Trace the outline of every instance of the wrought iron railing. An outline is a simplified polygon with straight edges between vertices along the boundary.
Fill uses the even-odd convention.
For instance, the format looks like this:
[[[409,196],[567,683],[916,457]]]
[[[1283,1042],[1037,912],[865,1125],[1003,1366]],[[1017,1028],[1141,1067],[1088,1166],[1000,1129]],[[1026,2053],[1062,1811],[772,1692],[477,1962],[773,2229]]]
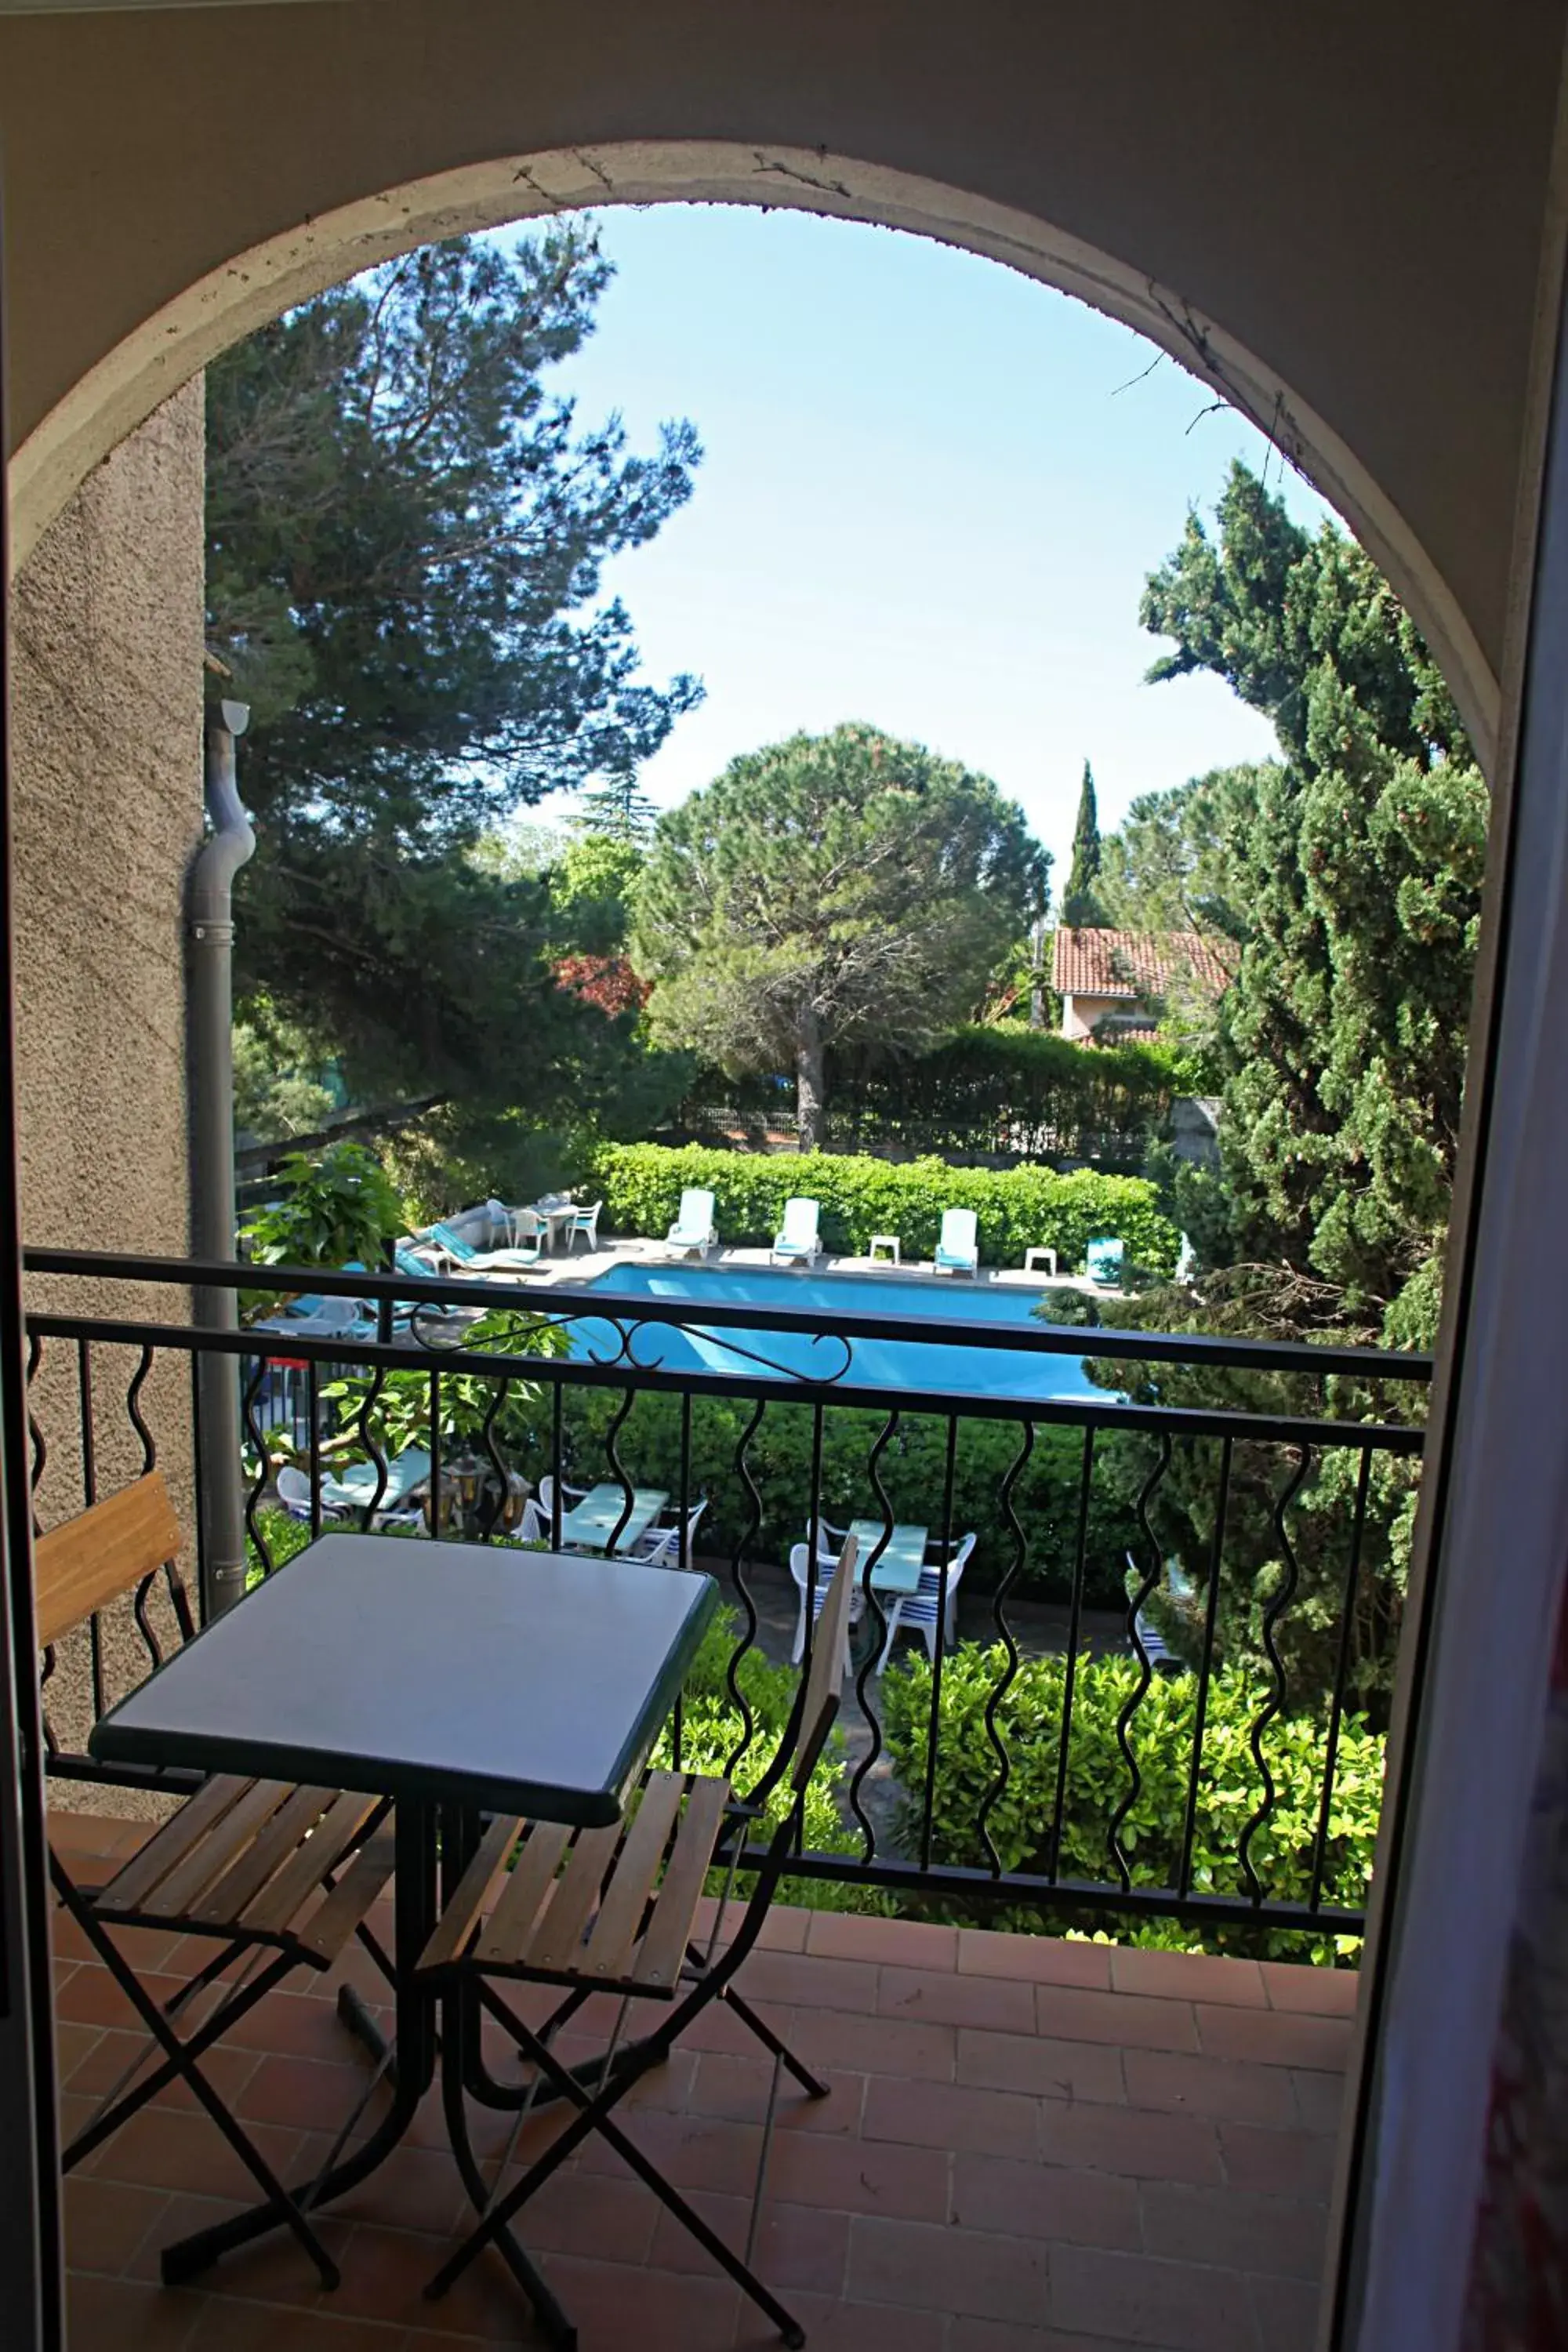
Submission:
[[[156,1462],[199,1479],[203,1447],[234,1435],[198,1430],[197,1360],[215,1352],[239,1359],[251,1566],[270,1572],[279,1523],[270,1513],[279,1453],[297,1454],[310,1536],[331,1524],[346,1463],[368,1465],[359,1525],[381,1519],[400,1449],[416,1441],[429,1458],[427,1528],[476,1541],[515,1541],[518,1496],[549,1493],[539,1538],[560,1547],[564,1487],[609,1481],[625,1500],[610,1544],[629,1527],[639,1485],[667,1493],[678,1567],[711,1567],[731,1606],[718,1700],[740,1781],[766,1761],[756,1669],[770,1601],[797,1611],[807,1659],[821,1556],[808,1541],[803,1592],[784,1580],[788,1550],[821,1521],[876,1524],[827,1843],[800,1853],[797,1874],[965,1915],[1000,1905],[1048,1916],[1132,1915],[1352,1937],[1364,1922],[1364,1885],[1341,1849],[1347,1747],[1363,1781],[1397,1609],[1397,1524],[1417,1472],[1427,1359],[1373,1350],[959,1319],[782,1310],[469,1279],[408,1279],[33,1249],[26,1254],[36,1497],[50,1520]],[[930,1529],[929,1601],[942,1627],[961,1538],[978,1538],[961,1603],[979,1649],[929,1642],[930,1658],[878,1671],[894,1608],[876,1582],[880,1558],[905,1517]],[[256,1285],[372,1301],[375,1338],[215,1330],[144,1310],[148,1297]],[[868,1383],[853,1349],[860,1339],[993,1350],[1002,1375],[994,1393]],[[660,1360],[661,1334],[697,1334],[734,1368]],[[1054,1360],[1091,1364],[1103,1392],[1046,1393]],[[95,1622],[84,1668],[89,1713],[105,1703],[104,1634]],[[50,1730],[57,1769],[91,1772],[80,1748]],[[296,1368],[289,1410],[268,1409],[280,1360]],[[161,1648],[142,1595],[137,1620],[149,1656]],[[1215,1787],[1226,1772],[1242,1779],[1216,1811]]]

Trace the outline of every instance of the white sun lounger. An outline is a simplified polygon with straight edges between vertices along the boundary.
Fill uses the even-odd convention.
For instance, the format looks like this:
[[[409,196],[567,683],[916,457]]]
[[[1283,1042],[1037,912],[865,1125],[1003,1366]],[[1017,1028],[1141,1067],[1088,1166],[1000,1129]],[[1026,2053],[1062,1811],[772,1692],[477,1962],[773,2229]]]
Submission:
[[[666,1247],[671,1255],[700,1254],[705,1258],[717,1241],[714,1192],[702,1188],[689,1188],[682,1192],[678,1220],[668,1231]]]
[[[973,1210],[951,1207],[943,1212],[940,1239],[933,1258],[933,1272],[978,1276],[977,1216]]]
[[[819,1204],[816,1200],[796,1196],[789,1199],[785,1204],[782,1229],[775,1237],[771,1255],[771,1264],[814,1263],[822,1253],[818,1235]]]

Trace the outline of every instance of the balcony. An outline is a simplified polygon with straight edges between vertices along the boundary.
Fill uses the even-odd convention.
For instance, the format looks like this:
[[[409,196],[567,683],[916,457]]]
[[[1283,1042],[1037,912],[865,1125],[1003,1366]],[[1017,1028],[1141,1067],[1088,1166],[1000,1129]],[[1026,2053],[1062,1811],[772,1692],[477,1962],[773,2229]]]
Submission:
[[[1008,1333],[1018,1378],[1006,1393],[874,1388],[855,1376],[853,1339],[890,1335],[886,1317],[773,1316],[767,1363],[755,1353],[756,1306],[703,1309],[706,1338],[733,1337],[738,1370],[657,1361],[658,1333],[693,1325],[689,1305],[616,1301],[610,1341],[541,1355],[540,1330],[607,1320],[603,1297],[311,1273],[310,1287],[383,1300],[381,1337],[291,1337],[288,1397],[277,1379],[278,1338],[189,1325],[185,1264],[30,1253],[35,1494],[50,1520],[156,1463],[194,1497],[212,1452],[196,1444],[192,1376],[201,1363],[234,1362],[251,1576],[342,1512],[345,1465],[369,1479],[348,1525],[374,1518],[403,1449],[422,1448],[442,1537],[507,1542],[506,1507],[528,1486],[545,1500],[538,1538],[560,1549],[563,1484],[607,1479],[629,1515],[643,1481],[667,1490],[675,1528],[705,1497],[704,1539],[679,1538],[670,1564],[713,1572],[729,1612],[709,1680],[671,1718],[670,1756],[705,1769],[705,1736],[741,1782],[768,1754],[767,1688],[789,1688],[797,1596],[782,1562],[809,1518],[920,1517],[943,1564],[966,1525],[982,1541],[958,1613],[959,1652],[908,1642],[882,1672],[891,1602],[868,1594],[815,1826],[741,1985],[833,2083],[826,2105],[784,2102],[759,2244],[762,2273],[798,2307],[814,2344],[919,2352],[1232,2352],[1310,2347],[1355,1974],[1299,1962],[1360,1932],[1369,1848],[1346,1831],[1351,1786],[1377,1769],[1363,1672],[1377,1498],[1418,1465],[1421,1359],[1038,1328]],[[506,2273],[487,2256],[439,2305],[420,2295],[463,2203],[438,2116],[329,2219],[344,2284],[324,2296],[291,2243],[264,2244],[177,2291],[157,2286],[157,2250],[247,2195],[210,2126],[171,2094],[117,2135],[68,2184],[75,2324],[84,2344],[385,2347],[388,2352],[520,2340],[527,2322]],[[767,2328],[608,2153],[589,2147],[531,2207],[528,2233],[592,2347],[765,2343]],[[769,2073],[720,2009],[637,2095],[649,2153],[742,2243]],[[325,1981],[269,1995],[221,2052],[224,2083],[280,2168],[306,2179],[364,2080]],[[59,1834],[78,1856],[127,1849],[157,1790],[97,1786],[84,1730],[165,1636],[155,1596],[141,1625],[125,1614],[45,1659]],[[62,1943],[59,2014],[68,2123],[135,2053],[128,2011],[100,1967]],[[1146,1608],[1169,1584],[1174,1542],[1194,1593],[1195,1652],[1162,1670]],[[1124,1937],[1163,1922],[1229,1941],[1245,1958],[1008,1931],[1039,1925]],[[1258,1648],[1226,1656],[1221,1574],[1257,1579]],[[293,1528],[275,1509],[276,1448],[290,1432],[306,1487]],[[1053,1392],[1048,1368],[1061,1355],[1109,1368],[1099,1391]],[[1124,1603],[1104,1608],[1106,1529],[1128,1529]],[[801,1377],[782,1346],[827,1339],[835,1378]],[[1058,1498],[1029,1483],[1054,1445],[1071,1472]],[[176,1983],[188,1953],[143,1946],[142,1960]],[[374,2003],[386,1988],[351,1951],[349,1979]],[[1211,1384],[1206,1402],[1176,1400],[1195,1367]],[[942,1338],[996,1350],[994,1324]],[[1352,1384],[1374,1409],[1336,1419]]]
[[[778,1907],[740,1981],[765,2014],[832,2083],[827,2103],[783,2100],[759,2243],[762,2271],[795,2305],[820,2352],[1310,2352],[1354,1974]],[[293,2242],[278,2239],[218,2266],[204,2292],[156,2284],[159,2245],[237,2210],[245,2177],[186,2097],[170,2095],[125,2128],[66,2186],[73,2343],[168,2352],[439,2352],[531,2340],[510,2278],[487,2257],[437,2305],[422,2298],[463,2206],[437,2113],[327,2227],[344,2284],[324,2295]],[[580,2324],[582,2352],[688,2352],[776,2339],[607,2151],[574,2157],[532,2210],[527,2239]],[[739,2246],[770,2071],[719,2010],[638,2093],[631,2128]],[[363,2080],[333,2007],[338,1975],[271,1994],[224,2046],[220,2080],[275,2164],[305,2177]],[[134,2055],[141,2038],[107,1972],[62,1937],[58,1957],[61,2074],[68,2129]],[[142,1834],[135,1823],[57,1814],[53,1826],[71,1861],[126,1853]],[[142,1951],[174,1989],[183,1953]],[[354,1954],[345,1965],[368,1999],[379,1987]],[[535,2153],[550,2126],[541,2118],[521,2152]]]

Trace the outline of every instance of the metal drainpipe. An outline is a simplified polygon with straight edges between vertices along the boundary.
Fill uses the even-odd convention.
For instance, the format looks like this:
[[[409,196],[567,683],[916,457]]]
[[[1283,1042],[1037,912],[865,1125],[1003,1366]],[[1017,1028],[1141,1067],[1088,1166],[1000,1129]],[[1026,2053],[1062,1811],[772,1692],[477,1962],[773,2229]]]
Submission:
[[[249,719],[247,706],[226,699],[207,711],[204,789],[213,828],[191,870],[188,903],[193,1252],[199,1259],[231,1260],[237,1257],[232,1045],[232,879],[255,851],[255,836],[237,791],[235,743]],[[202,1609],[207,1621],[233,1606],[243,1596],[246,1568],[238,1358],[205,1353],[197,1359],[198,1501],[202,1535]],[[237,1293],[204,1287],[195,1291],[195,1312],[199,1328],[225,1331],[237,1328]]]

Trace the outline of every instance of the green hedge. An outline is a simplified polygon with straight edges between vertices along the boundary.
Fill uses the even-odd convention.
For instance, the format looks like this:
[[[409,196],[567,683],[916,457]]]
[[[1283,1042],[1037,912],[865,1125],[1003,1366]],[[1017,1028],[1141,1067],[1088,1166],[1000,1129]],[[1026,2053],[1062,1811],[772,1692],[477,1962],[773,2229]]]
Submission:
[[[1135,1657],[1080,1658],[1077,1665],[1064,1816],[1061,1874],[1101,1881],[1117,1877],[1108,1843],[1109,1824],[1131,1785],[1116,1724],[1140,1677]],[[1256,1670],[1225,1666],[1210,1679],[1194,1845],[1194,1887],[1199,1892],[1248,1895],[1238,1853],[1239,1837],[1264,1796],[1249,1740],[1269,1685]],[[996,1729],[1010,1759],[1010,1778],[987,1819],[1004,1868],[1044,1872],[1049,1868],[1048,1833],[1055,1803],[1066,1660],[1048,1656],[1026,1659],[995,1712]],[[1006,1651],[964,1643],[944,1662],[931,1849],[938,1863],[990,1867],[978,1818],[998,1768],[986,1727],[986,1707],[1007,1671]],[[1134,1885],[1163,1887],[1177,1883],[1193,1749],[1197,1678],[1183,1674],[1156,1675],[1133,1717],[1129,1738],[1143,1785],[1120,1834]],[[1248,1849],[1267,1900],[1305,1902],[1310,1893],[1327,1741],[1321,1718],[1284,1717],[1267,1727],[1262,1746],[1276,1788],[1275,1810]],[[1352,1908],[1364,1906],[1371,1877],[1383,1787],[1384,1739],[1352,1716],[1342,1722],[1322,1891],[1326,1900]],[[915,1653],[882,1683],[886,1740],[904,1790],[922,1787],[931,1703],[930,1664]],[[1205,1932],[1208,1948],[1302,1958],[1305,1939],[1314,1959],[1331,1961],[1353,1948],[1354,1939],[1222,1926]],[[1192,1929],[1156,1921],[1121,1931],[1122,1939],[1192,1948],[1199,1940]],[[998,1925],[1039,1925],[1033,1913],[986,1915]],[[909,1832],[918,1819],[910,1795]]]
[[[602,1146],[595,1157],[591,1185],[605,1198],[605,1224],[617,1234],[661,1238],[675,1221],[683,1188],[703,1185],[714,1191],[720,1239],[733,1245],[767,1246],[779,1230],[784,1199],[798,1192],[820,1202],[822,1239],[829,1251],[863,1254],[874,1231],[899,1233],[908,1259],[931,1258],[945,1207],[975,1209],[982,1264],[1018,1266],[1030,1245],[1054,1247],[1065,1271],[1082,1267],[1087,1242],[1102,1234],[1122,1238],[1129,1259],[1158,1274],[1174,1271],[1180,1235],[1160,1208],[1155,1188],[1143,1179],[1083,1171],[1064,1174],[1032,1165],[1002,1171],[952,1167],[936,1157],[899,1164],[874,1158],[826,1153],[762,1156],[706,1148],[636,1144]]]
[[[1089,1049],[1058,1034],[1021,1028],[966,1027],[930,1055],[892,1064],[829,1066],[828,1136],[837,1150],[889,1144],[924,1151],[1009,1152],[1093,1161],[1101,1167],[1141,1168],[1149,1147],[1167,1130],[1177,1075],[1171,1058],[1156,1048],[1136,1045]]]

